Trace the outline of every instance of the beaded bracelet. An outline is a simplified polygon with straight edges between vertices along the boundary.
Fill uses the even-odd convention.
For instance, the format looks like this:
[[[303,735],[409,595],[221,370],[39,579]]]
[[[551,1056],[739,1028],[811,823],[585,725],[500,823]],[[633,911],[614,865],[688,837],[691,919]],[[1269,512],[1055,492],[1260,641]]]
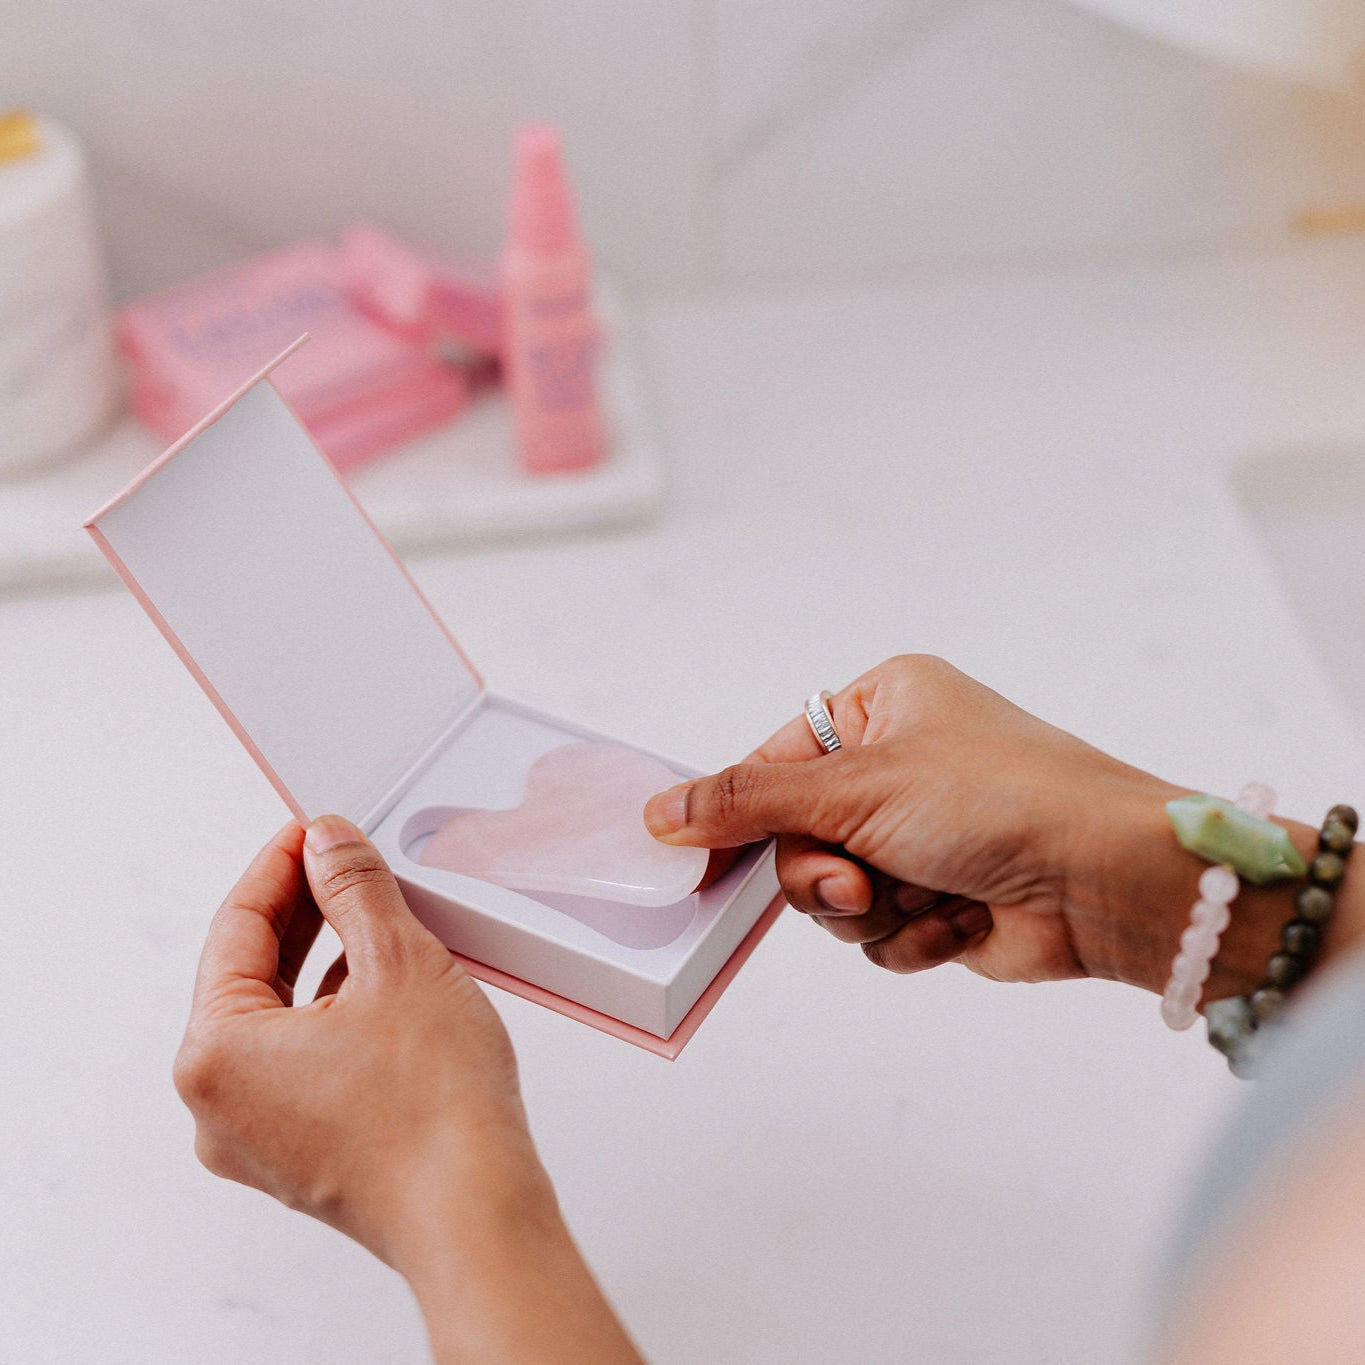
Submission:
[[[1218,951],[1221,935],[1230,922],[1230,906],[1241,888],[1237,872],[1229,862],[1208,867],[1201,875],[1199,882],[1200,897],[1192,908],[1189,925],[1181,936],[1179,950],[1172,962],[1171,973],[1164,990],[1161,1005],[1162,1020],[1173,1030],[1182,1031],[1192,1027],[1198,1017],[1197,1006]],[[1269,816],[1276,802],[1275,791],[1264,783],[1255,782],[1245,785],[1235,801],[1235,808],[1261,821]]]
[[[1232,1074],[1244,1078],[1253,1073],[1258,1045],[1257,1032],[1277,1016],[1289,990],[1307,974],[1316,958],[1326,926],[1334,911],[1337,892],[1342,882],[1360,823],[1358,813],[1348,805],[1335,805],[1329,811],[1318,835],[1318,851],[1308,869],[1308,881],[1295,895],[1295,914],[1282,929],[1279,949],[1268,960],[1265,980],[1252,994],[1211,1002],[1205,1009],[1210,1044],[1227,1058]]]

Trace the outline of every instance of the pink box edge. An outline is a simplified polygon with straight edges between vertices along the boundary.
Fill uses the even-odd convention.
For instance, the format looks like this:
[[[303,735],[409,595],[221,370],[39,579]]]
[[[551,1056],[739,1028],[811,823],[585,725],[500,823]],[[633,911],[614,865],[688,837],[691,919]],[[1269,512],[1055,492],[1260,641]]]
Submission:
[[[453,950],[448,950],[474,978],[671,1061],[677,1059],[785,907],[785,897],[779,891],[668,1038],[663,1038],[637,1026],[629,1024],[495,968],[489,967]]]
[[[222,418],[231,407],[247,392],[257,384],[268,377],[272,371],[310,339],[310,334],[303,333],[283,351],[244,382],[222,402],[152,461],[83,523],[84,530],[92,530],[96,522],[125,500],[209,427]]]

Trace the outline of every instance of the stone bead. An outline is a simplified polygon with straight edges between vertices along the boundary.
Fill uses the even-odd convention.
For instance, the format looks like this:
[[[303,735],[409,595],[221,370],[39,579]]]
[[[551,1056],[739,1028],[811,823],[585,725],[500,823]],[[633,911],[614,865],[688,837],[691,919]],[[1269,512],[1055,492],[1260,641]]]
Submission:
[[[1266,974],[1266,983],[1286,990],[1301,979],[1305,970],[1305,963],[1295,955],[1285,952],[1278,952],[1271,957],[1267,965]]]
[[[1245,785],[1240,791],[1235,803],[1238,808],[1259,819],[1264,819],[1272,813],[1277,801],[1277,795],[1274,789],[1265,783],[1252,782]]]
[[[1331,889],[1337,888],[1344,876],[1346,868],[1345,860],[1336,853],[1327,852],[1319,854],[1313,861],[1308,870],[1309,879],[1317,885]]]
[[[1193,1026],[1199,1016],[1194,1005],[1183,1000],[1176,1000],[1169,997],[1163,997],[1160,1013],[1163,1021],[1171,1030],[1184,1031]]]
[[[1354,831],[1341,820],[1328,820],[1319,833],[1318,846],[1320,850],[1338,854],[1345,854],[1349,852],[1354,842]]]
[[[1210,1044],[1226,1056],[1242,1049],[1247,1038],[1255,1032],[1256,1022],[1250,1003],[1245,997],[1236,996],[1211,1002],[1204,1008]]]
[[[1359,816],[1354,808],[1346,804],[1337,804],[1332,807],[1327,814],[1324,823],[1339,822],[1348,827],[1353,835],[1359,830]]]
[[[1193,923],[1183,931],[1180,941],[1180,953],[1194,959],[1209,959],[1216,953],[1218,945],[1218,936],[1210,932],[1205,926]]]
[[[1295,906],[1298,916],[1311,924],[1320,925],[1330,919],[1334,908],[1334,898],[1331,892],[1322,887],[1309,885],[1300,889],[1295,898]]]
[[[1278,1012],[1286,998],[1284,992],[1274,987],[1266,987],[1259,988],[1250,997],[1251,1010],[1258,1022],[1266,1022]]]
[[[1230,923],[1231,913],[1228,905],[1221,903],[1212,903],[1202,899],[1196,903],[1191,912],[1191,924],[1205,930],[1215,938],[1223,933]]]
[[[1181,983],[1195,983],[1202,984],[1208,977],[1211,965],[1206,955],[1196,956],[1182,950],[1172,962],[1171,977]]]
[[[1316,955],[1320,942],[1320,932],[1314,925],[1298,919],[1291,921],[1284,926],[1282,933],[1282,943],[1286,951],[1308,961]]]
[[[1168,984],[1164,997],[1187,1006],[1193,1010],[1198,1003],[1203,993],[1203,983],[1187,979],[1173,979]]]
[[[1230,866],[1214,865],[1204,870],[1200,877],[1198,885],[1201,898],[1205,901],[1218,905],[1229,905],[1238,894],[1240,884],[1236,873]]]
[[[1283,828],[1240,810],[1233,804],[1208,795],[1193,795],[1168,801],[1166,809],[1179,842],[1189,851],[1210,862],[1229,865],[1246,880],[1259,884],[1304,875],[1305,863]]]

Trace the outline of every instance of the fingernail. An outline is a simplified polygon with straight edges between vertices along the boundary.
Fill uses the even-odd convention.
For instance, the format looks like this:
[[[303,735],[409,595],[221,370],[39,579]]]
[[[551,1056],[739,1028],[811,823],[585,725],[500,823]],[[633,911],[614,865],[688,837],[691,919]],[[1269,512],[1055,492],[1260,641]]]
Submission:
[[[842,877],[822,877],[815,884],[815,899],[819,901],[822,908],[828,911],[832,915],[860,915],[866,907],[859,904],[856,896]]]
[[[645,807],[644,820],[649,831],[656,839],[677,833],[686,826],[690,783],[682,783],[651,798]]]
[[[949,918],[949,924],[956,936],[963,939],[968,939],[990,928],[993,922],[991,912],[985,904],[977,903],[962,908]]]
[[[365,835],[352,823],[339,815],[325,815],[312,822],[307,831],[305,841],[306,849],[315,854],[322,854],[333,848],[346,843],[365,842]]]

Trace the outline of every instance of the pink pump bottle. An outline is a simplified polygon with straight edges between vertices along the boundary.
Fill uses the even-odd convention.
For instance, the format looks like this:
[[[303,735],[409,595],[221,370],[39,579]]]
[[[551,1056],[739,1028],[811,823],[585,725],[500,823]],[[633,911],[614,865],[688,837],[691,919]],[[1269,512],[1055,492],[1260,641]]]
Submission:
[[[571,193],[563,170],[559,132],[549,125],[528,125],[517,136],[510,202],[508,239],[499,265],[503,307],[503,358],[520,455],[525,468],[536,473],[581,470],[599,463],[605,452],[605,436],[595,380],[595,363],[600,337],[591,304],[591,262],[578,230]]]

